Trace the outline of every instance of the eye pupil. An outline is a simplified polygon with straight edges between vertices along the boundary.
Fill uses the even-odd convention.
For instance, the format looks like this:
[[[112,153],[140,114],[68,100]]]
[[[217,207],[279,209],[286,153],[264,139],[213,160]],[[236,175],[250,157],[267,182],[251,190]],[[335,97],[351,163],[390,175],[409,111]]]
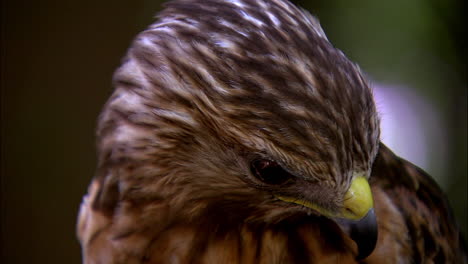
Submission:
[[[281,184],[285,182],[292,176],[286,171],[277,163],[273,161],[265,159],[254,160],[251,164],[251,170],[254,176],[263,182],[269,184],[276,185]]]

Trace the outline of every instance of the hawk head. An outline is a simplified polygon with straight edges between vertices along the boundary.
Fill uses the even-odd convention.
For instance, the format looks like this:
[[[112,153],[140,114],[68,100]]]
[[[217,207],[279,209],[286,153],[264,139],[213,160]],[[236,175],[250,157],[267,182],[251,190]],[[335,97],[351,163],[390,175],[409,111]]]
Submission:
[[[97,178],[99,189],[92,201],[93,208],[103,211],[138,214],[142,226],[163,226],[172,221],[217,221],[218,226],[240,223],[264,223],[274,225],[290,217],[312,216],[329,218],[347,227],[358,244],[361,257],[366,256],[373,250],[376,240],[376,227],[372,212],[373,202],[368,180],[379,142],[379,122],[371,91],[359,68],[329,43],[317,20],[306,12],[283,0],[179,0],[169,2],[156,23],[138,35],[114,78],[115,91],[105,106],[99,121],[98,138],[99,165]]]

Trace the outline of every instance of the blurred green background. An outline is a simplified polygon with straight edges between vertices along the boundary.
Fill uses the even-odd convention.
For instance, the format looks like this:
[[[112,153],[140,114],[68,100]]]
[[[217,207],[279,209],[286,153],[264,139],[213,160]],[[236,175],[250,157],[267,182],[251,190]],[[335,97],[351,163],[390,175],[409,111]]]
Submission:
[[[102,106],[112,91],[111,77],[134,36],[153,21],[153,16],[160,7],[160,1],[108,1],[3,0],[2,4],[1,31],[1,257],[1,263],[80,263],[80,249],[74,234],[78,206],[96,167],[94,140],[96,120]],[[377,85],[382,83],[394,87],[402,87],[431,107],[430,115],[437,115],[434,127],[424,128],[429,136],[424,137],[429,155],[424,166],[439,182],[448,195],[460,224],[466,235],[467,209],[467,139],[466,49],[463,1],[419,0],[372,1],[368,0],[304,1],[295,2],[311,10],[320,20],[331,42],[361,66]],[[432,130],[441,132],[431,137]]]

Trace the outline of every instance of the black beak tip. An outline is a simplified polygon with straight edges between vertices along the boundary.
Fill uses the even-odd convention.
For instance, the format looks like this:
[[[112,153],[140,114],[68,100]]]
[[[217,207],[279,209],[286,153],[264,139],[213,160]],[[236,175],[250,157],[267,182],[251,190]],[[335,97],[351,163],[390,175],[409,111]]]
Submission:
[[[363,219],[359,220],[356,224],[351,226],[350,231],[350,237],[355,241],[358,246],[358,255],[356,258],[357,260],[361,260],[365,258],[371,254],[375,248],[377,242],[378,234],[378,230],[376,218],[374,211],[372,208]]]
[[[358,254],[355,260],[361,260],[367,257],[372,253],[375,248],[377,241],[378,233],[378,229],[377,222],[375,214],[374,209],[371,209],[364,218],[357,221],[347,220],[343,219],[339,219],[338,221],[346,233],[354,240],[358,247]]]

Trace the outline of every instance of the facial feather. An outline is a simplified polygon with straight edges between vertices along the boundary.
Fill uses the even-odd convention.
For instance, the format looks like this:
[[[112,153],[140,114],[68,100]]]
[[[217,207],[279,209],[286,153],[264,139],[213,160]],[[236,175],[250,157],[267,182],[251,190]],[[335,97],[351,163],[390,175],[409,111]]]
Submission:
[[[202,152],[209,156],[222,156],[227,152],[237,152],[230,157],[207,164],[209,171],[224,170],[226,165],[233,164],[238,167],[245,153],[255,153],[277,160],[295,174],[313,181],[325,182],[342,192],[348,187],[353,170],[369,171],[377,149],[378,121],[370,90],[358,68],[328,42],[316,19],[284,1],[203,1],[175,1],[167,4],[166,9],[159,16],[159,21],[137,37],[126,58],[126,62],[114,76],[115,85],[119,87],[105,109],[101,122],[101,153],[117,153],[124,151],[125,158],[141,157],[141,152],[146,153],[148,159],[158,160],[156,167],[167,166],[180,171],[177,163],[189,167],[203,169],[201,163],[187,162]],[[227,182],[248,172],[239,170],[234,176],[224,178]],[[218,146],[216,149],[205,149],[204,145]],[[109,124],[114,129],[106,130]]]
[[[368,177],[378,148],[379,126],[371,91],[357,66],[331,45],[314,17],[285,1],[213,1],[180,0],[169,2],[158,16],[158,21],[136,37],[121,66],[114,75],[115,91],[104,108],[99,120],[98,135],[99,165],[95,182],[100,188],[90,206],[109,215],[121,215],[112,226],[118,238],[133,237],[135,246],[139,240],[130,234],[149,233],[155,236],[173,222],[197,219],[212,219],[204,224],[215,224],[221,229],[229,223],[278,223],[297,214],[316,213],[307,208],[288,205],[274,197],[278,193],[312,201],[332,212],[339,209],[355,172],[361,172]],[[267,159],[275,161],[292,176],[293,180],[282,186],[266,186],[252,175],[250,164],[255,159]],[[223,226],[218,223],[220,213],[225,217]],[[137,218],[140,226],[130,225]],[[156,212],[163,210],[167,213],[161,215]]]

